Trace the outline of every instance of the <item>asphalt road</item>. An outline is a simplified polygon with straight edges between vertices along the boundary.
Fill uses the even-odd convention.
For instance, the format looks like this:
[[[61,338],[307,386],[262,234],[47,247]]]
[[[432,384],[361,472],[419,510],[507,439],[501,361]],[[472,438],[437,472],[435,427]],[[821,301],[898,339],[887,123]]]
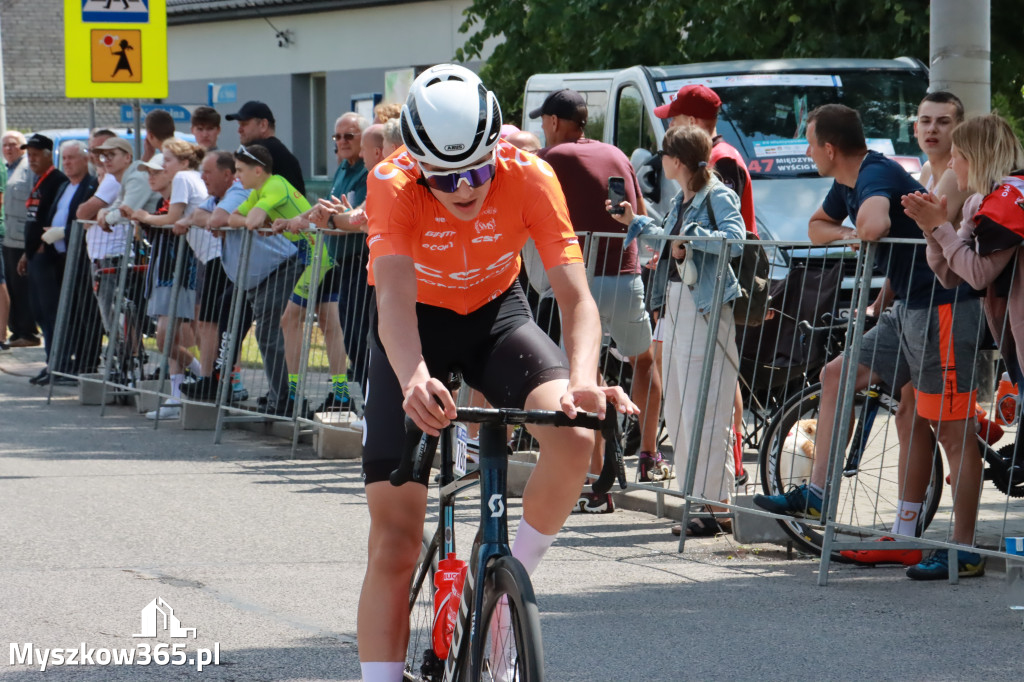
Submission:
[[[354,614],[364,568],[368,518],[356,462],[316,460],[307,448],[294,460],[286,443],[231,430],[219,446],[208,432],[185,432],[168,423],[158,430],[128,408],[113,408],[101,419],[96,407],[79,407],[74,389],[57,388],[58,400],[46,407],[45,392],[25,382],[39,368],[25,350],[20,364],[0,356],[0,680],[94,682],[124,680],[359,680]],[[654,680],[1021,680],[1022,619],[1005,608],[1001,573],[960,583],[911,583],[899,569],[838,568],[825,588],[815,586],[816,561],[808,557],[790,560],[774,546],[737,546],[729,537],[692,541],[679,556],[667,520],[628,510],[609,515],[573,516],[534,578],[542,614],[547,679],[555,681]],[[185,642],[182,659],[196,658],[200,648],[219,649],[219,663],[197,672],[194,665],[68,666],[11,665],[27,649],[114,649]],[[197,628],[197,639],[140,638],[147,625],[141,613],[154,599],[162,599],[183,628]],[[475,502],[467,503],[460,514],[468,535]]]

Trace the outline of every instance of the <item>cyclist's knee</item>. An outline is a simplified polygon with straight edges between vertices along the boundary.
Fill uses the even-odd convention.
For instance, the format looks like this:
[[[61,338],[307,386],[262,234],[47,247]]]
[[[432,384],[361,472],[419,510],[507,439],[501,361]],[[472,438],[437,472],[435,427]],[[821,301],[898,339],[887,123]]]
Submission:
[[[842,355],[830,361],[823,366],[820,372],[819,379],[823,386],[827,386],[832,387],[837,386],[840,381],[842,372]]]
[[[419,558],[422,547],[422,531],[413,531],[400,527],[373,527],[370,534],[368,556],[368,569],[380,574],[404,575],[410,573]]]

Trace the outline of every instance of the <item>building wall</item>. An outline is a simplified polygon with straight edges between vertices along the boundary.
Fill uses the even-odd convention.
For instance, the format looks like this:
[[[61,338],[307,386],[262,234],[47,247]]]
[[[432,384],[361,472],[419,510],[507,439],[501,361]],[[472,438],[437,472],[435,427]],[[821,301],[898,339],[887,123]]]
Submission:
[[[4,0],[0,5],[0,30],[2,34],[6,110],[8,127],[25,131],[55,128],[85,127],[90,124],[89,100],[67,99],[64,95],[64,49],[63,0]],[[119,120],[119,103],[107,100],[96,100],[96,121],[98,125],[116,125]]]

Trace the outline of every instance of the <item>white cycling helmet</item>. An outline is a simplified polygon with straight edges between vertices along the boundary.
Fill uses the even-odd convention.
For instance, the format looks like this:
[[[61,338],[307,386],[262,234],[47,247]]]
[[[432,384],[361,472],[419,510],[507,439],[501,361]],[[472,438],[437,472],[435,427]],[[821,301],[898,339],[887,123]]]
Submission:
[[[414,82],[401,113],[401,131],[403,140],[410,154],[418,161],[448,169],[460,168],[484,156],[494,148],[499,140],[502,121],[500,107],[494,94],[487,90],[476,74],[460,65],[443,64],[432,67],[418,76]]]

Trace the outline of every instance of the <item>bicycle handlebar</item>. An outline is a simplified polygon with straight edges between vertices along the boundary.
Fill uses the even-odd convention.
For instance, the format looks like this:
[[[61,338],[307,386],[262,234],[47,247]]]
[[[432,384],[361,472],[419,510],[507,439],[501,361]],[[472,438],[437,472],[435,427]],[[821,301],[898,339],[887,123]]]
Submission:
[[[518,424],[532,424],[589,428],[601,431],[605,441],[604,461],[600,475],[592,485],[593,491],[601,495],[609,491],[616,477],[622,489],[626,488],[626,478],[618,427],[614,406],[609,405],[609,411],[603,421],[593,414],[581,413],[573,420],[561,411],[535,410],[522,410],[506,408],[458,408],[455,421],[509,425]],[[438,442],[438,437],[423,434],[410,417],[405,417],[406,439],[399,467],[391,473],[389,480],[394,487],[422,478],[425,466],[429,466]]]

